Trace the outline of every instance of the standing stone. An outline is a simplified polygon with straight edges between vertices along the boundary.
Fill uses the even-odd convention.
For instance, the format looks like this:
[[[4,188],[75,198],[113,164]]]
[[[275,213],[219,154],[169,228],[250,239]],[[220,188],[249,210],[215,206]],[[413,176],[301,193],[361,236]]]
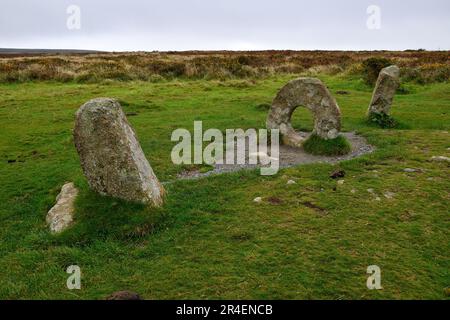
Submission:
[[[101,194],[119,198],[125,200],[139,202],[156,206],[161,206],[163,202],[164,189],[155,175],[143,152],[134,132],[129,123],[119,103],[115,100],[107,98],[100,98],[89,101],[77,111],[74,135],[75,144],[81,160],[81,164],[85,175],[91,188]]]
[[[368,114],[382,114],[389,115],[390,110],[396,91],[400,84],[399,75],[400,77],[400,70],[397,66],[393,65],[382,69],[379,75],[373,95],[372,100],[369,107]]]
[[[47,215],[46,220],[47,223],[50,227],[50,231],[53,233],[59,233],[63,231],[71,225],[73,221],[74,207],[75,200],[78,194],[78,190],[73,183],[66,183],[62,188],[59,194],[56,199],[56,204],[50,210]]]
[[[339,107],[336,101],[331,95],[329,91],[326,87],[319,79],[313,78],[300,78],[291,81],[280,90],[273,101],[272,106],[267,119],[267,129],[279,129],[283,140],[284,144],[296,147],[300,147],[303,143],[305,139],[296,132],[291,124],[291,117],[295,109],[300,106],[306,107],[313,113],[314,121],[314,126],[313,133],[326,140],[337,138],[340,132],[341,126],[341,115]]]

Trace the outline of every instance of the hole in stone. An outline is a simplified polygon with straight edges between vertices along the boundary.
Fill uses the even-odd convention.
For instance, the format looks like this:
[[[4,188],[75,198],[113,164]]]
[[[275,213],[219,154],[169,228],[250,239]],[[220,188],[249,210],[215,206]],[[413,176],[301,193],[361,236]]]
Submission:
[[[295,109],[292,115],[291,120],[292,127],[297,131],[307,132],[311,132],[313,130],[314,124],[313,116],[312,112],[305,107],[300,106],[296,109]]]

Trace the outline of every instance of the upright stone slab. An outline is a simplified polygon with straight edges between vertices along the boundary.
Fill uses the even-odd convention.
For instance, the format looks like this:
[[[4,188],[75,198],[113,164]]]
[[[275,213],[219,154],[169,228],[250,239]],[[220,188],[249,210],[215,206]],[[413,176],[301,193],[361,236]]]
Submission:
[[[390,110],[396,91],[400,84],[399,75],[400,77],[400,70],[397,66],[393,65],[386,68],[382,69],[379,75],[373,95],[372,100],[369,107],[368,114],[382,114],[389,115]]]
[[[267,129],[279,129],[284,143],[291,146],[299,147],[303,144],[304,140],[293,128],[291,124],[291,117],[296,108],[300,106],[306,107],[312,112],[314,120],[314,126],[313,133],[326,140],[337,138],[340,132],[341,126],[341,115],[339,107],[336,101],[331,95],[328,89],[319,79],[313,78],[299,78],[288,82],[278,93],[273,101],[272,106],[267,119]]]
[[[115,100],[107,98],[100,98],[89,101],[77,111],[74,135],[75,144],[81,160],[81,164],[85,175],[91,188],[101,194],[128,200],[156,206],[161,206],[163,202],[164,189],[155,175],[143,152],[134,132],[129,123],[119,103]]]

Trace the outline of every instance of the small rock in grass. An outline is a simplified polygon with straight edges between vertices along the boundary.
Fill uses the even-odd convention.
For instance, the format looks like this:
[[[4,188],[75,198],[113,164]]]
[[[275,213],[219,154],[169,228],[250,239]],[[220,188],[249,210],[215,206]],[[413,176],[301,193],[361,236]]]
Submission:
[[[430,159],[433,161],[440,162],[450,162],[450,158],[449,157],[441,156],[434,156]]]
[[[432,177],[427,178],[428,181],[433,181],[435,179]]]
[[[341,178],[345,177],[346,174],[344,170],[337,170],[333,172],[330,176],[330,178],[335,179]]]
[[[352,189],[351,192],[353,194],[355,194],[357,191],[354,189]]]
[[[62,188],[59,194],[56,199],[57,203],[51,208],[47,215],[46,220],[47,223],[50,227],[50,231],[53,233],[59,233],[63,231],[69,227],[73,223],[74,206],[75,200],[78,194],[78,190],[73,183],[66,183]]]
[[[287,183],[287,185],[292,185],[297,183],[293,180],[289,180]]]
[[[395,195],[395,193],[389,192],[390,191],[384,193],[385,198],[389,199],[393,199],[393,198]]]
[[[260,197],[258,197],[253,200],[255,203],[259,203],[262,202],[262,198]]]
[[[402,171],[409,173],[413,173],[418,171],[417,170],[412,168],[406,168]]]
[[[343,185],[345,182],[345,180],[338,180],[338,182],[337,182],[339,185]]]
[[[381,201],[381,198],[380,197],[376,197],[375,200],[377,201]]]
[[[137,293],[129,291],[120,291],[116,292],[107,297],[106,300],[141,300],[140,296]]]
[[[368,191],[366,192],[368,192],[372,194],[374,194],[374,189],[370,188],[366,190]]]

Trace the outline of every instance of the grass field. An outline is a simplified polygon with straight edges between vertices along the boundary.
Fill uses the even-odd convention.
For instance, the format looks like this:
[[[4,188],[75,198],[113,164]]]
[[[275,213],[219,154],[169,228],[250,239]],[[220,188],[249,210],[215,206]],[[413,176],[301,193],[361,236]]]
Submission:
[[[257,106],[271,102],[278,89],[293,77],[280,75],[257,80],[173,80],[156,83],[111,81],[94,84],[39,82],[0,84],[0,299],[101,299],[118,290],[133,290],[148,299],[446,299],[444,289],[450,285],[450,243],[449,228],[450,172],[448,162],[430,162],[431,156],[450,156],[450,84],[446,82],[426,85],[405,84],[403,94],[397,95],[391,114],[399,123],[397,129],[381,129],[366,123],[365,116],[373,90],[355,76],[319,76],[328,86],[340,105],[343,115],[343,131],[358,131],[378,148],[375,153],[334,166],[327,164],[314,164],[285,169],[272,177],[262,177],[257,170],[210,177],[201,180],[177,181],[175,176],[181,169],[170,162],[171,132],[178,128],[192,129],[194,120],[203,120],[203,128],[265,128],[266,111]],[[168,191],[167,204],[161,209],[150,209],[97,195],[88,189],[72,139],[75,112],[86,100],[103,96],[112,97],[120,100],[154,170]],[[45,216],[65,181],[74,181],[82,193],[77,201],[76,224],[60,236],[51,236],[45,223]],[[66,287],[66,267],[73,264],[80,265],[82,273],[82,290],[69,291]],[[366,270],[369,265],[381,266],[383,290],[371,291],[366,288]],[[296,110],[294,125],[297,129],[312,130],[311,116],[304,110]],[[346,171],[345,184],[338,184],[328,176],[339,167]],[[416,168],[417,172],[405,173],[404,168]],[[255,197],[263,197],[262,203],[252,202]],[[297,184],[287,185],[287,180],[295,180]]]

